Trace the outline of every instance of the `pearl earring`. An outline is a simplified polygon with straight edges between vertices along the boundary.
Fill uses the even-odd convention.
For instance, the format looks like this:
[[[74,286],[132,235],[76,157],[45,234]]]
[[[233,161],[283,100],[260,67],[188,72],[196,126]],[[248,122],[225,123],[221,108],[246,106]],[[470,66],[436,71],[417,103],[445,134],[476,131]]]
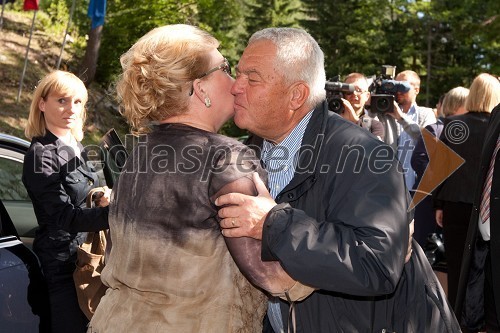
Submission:
[[[204,102],[206,107],[209,108],[211,105],[211,101],[209,97],[205,97]]]

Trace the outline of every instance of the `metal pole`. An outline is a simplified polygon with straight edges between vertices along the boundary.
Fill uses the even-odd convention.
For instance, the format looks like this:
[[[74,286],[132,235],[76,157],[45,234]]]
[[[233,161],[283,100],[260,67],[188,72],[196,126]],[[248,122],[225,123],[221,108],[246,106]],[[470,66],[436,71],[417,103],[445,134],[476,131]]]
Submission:
[[[76,0],[73,0],[72,5],[70,11],[70,16],[67,25],[66,30],[64,36],[63,42],[61,48],[60,54],[57,62],[56,69],[59,70],[61,62],[64,49],[67,39],[68,32],[72,18],[74,12]]]
[[[2,0],[2,7],[0,19],[0,30],[2,30],[3,26],[4,9],[5,8],[6,0]]]
[[[25,59],[22,75],[20,81],[18,93],[16,102],[18,103],[21,95],[23,82],[27,66],[28,59],[28,55],[34,27],[35,20],[37,12],[35,9],[33,17],[30,31],[30,35],[28,43],[26,50]]]

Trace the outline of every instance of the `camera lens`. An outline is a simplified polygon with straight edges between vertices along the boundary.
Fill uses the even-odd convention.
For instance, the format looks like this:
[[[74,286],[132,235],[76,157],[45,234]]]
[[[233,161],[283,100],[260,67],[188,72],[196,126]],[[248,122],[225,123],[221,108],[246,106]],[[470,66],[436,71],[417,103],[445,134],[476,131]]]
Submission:
[[[344,110],[344,106],[341,99],[339,97],[335,97],[330,100],[329,100],[328,104],[329,110],[339,114],[343,112]]]
[[[390,106],[392,105],[391,101],[387,98],[383,97],[383,98],[378,99],[376,103],[376,107],[379,112],[385,112],[390,111]]]
[[[374,112],[383,113],[388,112],[392,112],[394,103],[394,97],[393,95],[385,94],[374,94],[372,95],[371,96],[371,110]]]

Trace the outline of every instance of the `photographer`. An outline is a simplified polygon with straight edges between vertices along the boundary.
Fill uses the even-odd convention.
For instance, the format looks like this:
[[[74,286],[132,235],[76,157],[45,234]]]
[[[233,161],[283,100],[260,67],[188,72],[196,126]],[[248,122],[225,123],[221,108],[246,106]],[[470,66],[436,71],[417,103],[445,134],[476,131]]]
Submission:
[[[344,110],[340,115],[344,118],[359,125],[368,130],[381,141],[384,141],[385,135],[384,127],[378,119],[377,116],[371,117],[366,115],[365,105],[370,97],[368,81],[364,75],[359,73],[350,73],[344,80],[346,84],[350,84],[354,87],[354,91],[350,92],[344,92],[345,99],[342,99]]]
[[[384,141],[398,151],[398,158],[404,169],[407,188],[412,191],[416,176],[410,164],[411,157],[417,140],[420,136],[421,130],[425,126],[436,123],[436,117],[431,108],[417,106],[416,98],[420,90],[420,79],[417,73],[413,71],[407,70],[398,74],[395,79],[397,81],[406,81],[410,86],[403,91],[399,90],[395,93],[396,102],[392,112],[379,113],[374,111],[372,97],[370,116],[377,116],[384,127],[385,133],[385,137]]]

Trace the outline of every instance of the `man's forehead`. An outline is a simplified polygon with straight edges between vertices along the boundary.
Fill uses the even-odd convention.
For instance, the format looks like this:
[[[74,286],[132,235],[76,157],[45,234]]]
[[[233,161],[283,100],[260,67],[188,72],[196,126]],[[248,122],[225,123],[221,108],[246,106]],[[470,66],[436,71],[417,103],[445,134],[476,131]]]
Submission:
[[[276,55],[276,48],[272,42],[268,41],[258,41],[251,44],[246,47],[239,62],[240,67],[245,64],[257,63],[258,64],[271,64],[273,59]]]
[[[368,83],[367,83],[366,79],[361,78],[358,78],[354,79],[348,79],[344,82],[347,83],[352,84],[356,86],[363,87],[368,87]]]

